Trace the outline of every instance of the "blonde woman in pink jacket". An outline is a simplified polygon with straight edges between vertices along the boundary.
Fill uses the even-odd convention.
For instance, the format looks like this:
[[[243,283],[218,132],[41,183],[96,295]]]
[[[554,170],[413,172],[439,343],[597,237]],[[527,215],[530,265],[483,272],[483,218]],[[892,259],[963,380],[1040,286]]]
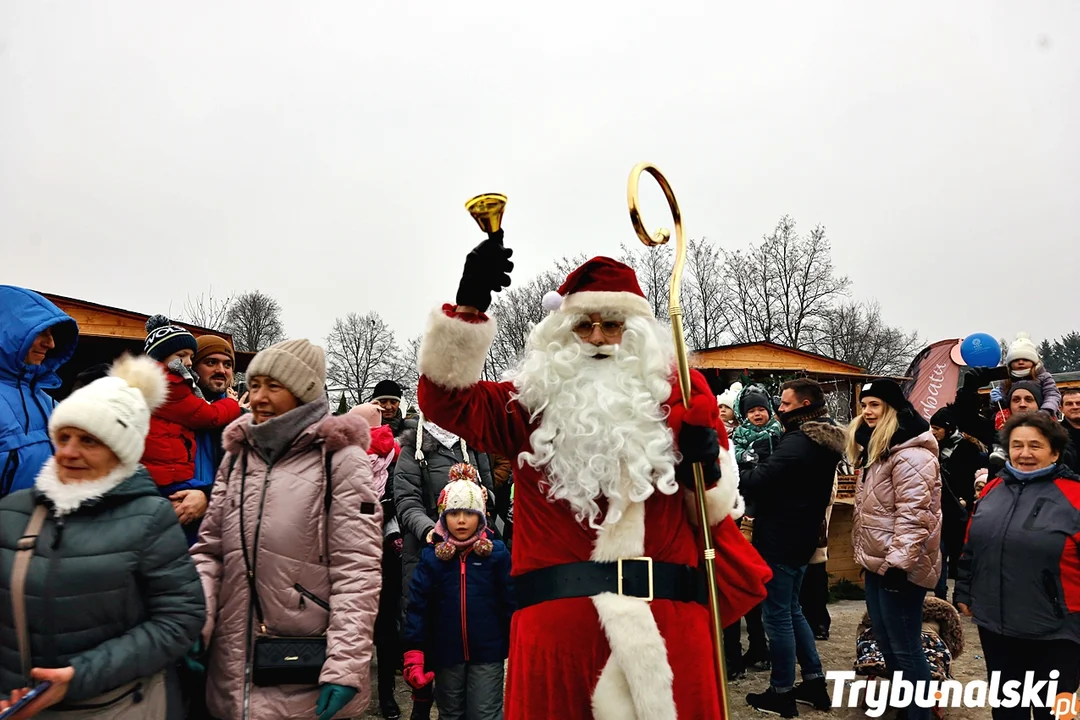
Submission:
[[[922,608],[926,593],[935,587],[941,571],[940,539],[942,522],[940,497],[941,487],[937,442],[927,422],[920,417],[894,381],[882,379],[863,385],[860,400],[862,411],[848,429],[848,459],[862,471],[856,490],[852,535],[855,561],[865,569],[866,604],[875,635],[890,673],[900,671],[908,682],[930,681],[933,676],[922,646]],[[907,720],[930,720],[931,709],[910,705],[907,709]]]
[[[370,432],[368,424],[358,413],[331,417],[325,392],[324,351],[305,340],[289,340],[258,353],[247,370],[251,411],[227,427],[222,440],[228,453],[218,471],[210,506],[192,552],[207,600],[207,618],[201,641],[208,646],[207,707],[219,720],[262,720],[351,718],[362,714],[370,700],[370,666],[381,582],[382,534],[380,495],[374,484],[369,456]]]

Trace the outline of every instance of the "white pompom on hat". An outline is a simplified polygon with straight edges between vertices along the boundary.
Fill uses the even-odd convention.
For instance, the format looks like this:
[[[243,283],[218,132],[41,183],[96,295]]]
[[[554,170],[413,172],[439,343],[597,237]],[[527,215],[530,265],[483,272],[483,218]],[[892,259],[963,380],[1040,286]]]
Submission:
[[[1037,365],[1041,365],[1041,359],[1037,347],[1026,332],[1020,332],[1009,346],[1005,361],[1007,366],[1016,360],[1028,360]]]
[[[115,453],[124,467],[134,469],[142,457],[149,428],[151,413],[167,400],[168,388],[165,372],[160,364],[148,356],[123,355],[111,368],[107,377],[101,378],[76,391],[54,408],[49,421],[49,435],[55,439],[58,430],[65,427],[75,427],[93,435]]]

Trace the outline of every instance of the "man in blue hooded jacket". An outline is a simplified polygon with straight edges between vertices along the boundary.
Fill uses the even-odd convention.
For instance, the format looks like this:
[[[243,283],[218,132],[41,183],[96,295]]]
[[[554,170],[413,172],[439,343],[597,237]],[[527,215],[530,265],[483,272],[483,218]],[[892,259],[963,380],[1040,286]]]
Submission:
[[[47,427],[55,401],[45,392],[61,386],[57,370],[74,355],[79,329],[74,320],[38,293],[19,287],[0,285],[0,498],[14,491],[32,487],[39,470],[53,453]]]

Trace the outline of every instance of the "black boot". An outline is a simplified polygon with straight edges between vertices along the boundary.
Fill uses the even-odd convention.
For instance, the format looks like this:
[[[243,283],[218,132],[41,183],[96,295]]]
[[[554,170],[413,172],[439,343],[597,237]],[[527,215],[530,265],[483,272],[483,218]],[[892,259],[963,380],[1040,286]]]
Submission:
[[[394,696],[392,686],[388,692],[383,689],[380,684],[380,689],[379,693],[380,699],[380,713],[385,720],[400,720],[401,716],[401,712]]]
[[[795,718],[800,716],[796,706],[794,689],[780,694],[770,686],[764,693],[751,693],[746,696],[747,704],[760,712],[777,715],[783,718]]]
[[[795,684],[793,691],[796,702],[807,704],[820,711],[830,711],[832,707],[832,700],[827,688],[825,678],[821,677]]]
[[[421,700],[414,697],[413,702],[410,720],[430,720],[430,716],[433,704],[433,700]]]

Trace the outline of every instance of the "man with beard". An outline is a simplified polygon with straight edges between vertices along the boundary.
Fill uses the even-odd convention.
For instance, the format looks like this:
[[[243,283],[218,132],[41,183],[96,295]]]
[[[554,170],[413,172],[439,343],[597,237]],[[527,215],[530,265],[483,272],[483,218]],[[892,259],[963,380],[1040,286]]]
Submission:
[[[768,570],[730,519],[740,512],[736,474],[715,398],[703,376],[693,372],[690,408],[684,408],[674,370],[674,348],[669,334],[656,321],[631,268],[608,258],[594,258],[570,274],[556,295],[544,298],[551,313],[532,330],[522,362],[499,383],[478,380],[497,324],[485,314],[493,293],[509,285],[510,251],[503,248],[498,232],[469,254],[455,304],[433,313],[420,352],[420,407],[428,417],[483,451],[501,453],[515,460],[515,534],[513,570],[518,606],[512,622],[505,709],[507,719],[722,719],[698,529],[691,467],[701,461],[709,485],[706,500],[714,540],[722,622],[732,623],[764,597]]]
[[[213,402],[224,397],[231,392],[234,378],[235,354],[231,345],[223,338],[212,335],[203,335],[197,339],[197,350],[192,361],[192,368],[196,375],[198,384],[207,402]],[[177,512],[184,510],[185,516],[200,520],[205,514],[217,470],[224,455],[221,439],[225,427],[196,431],[195,480],[198,490],[186,490],[178,492],[174,497],[180,497],[181,502]]]

